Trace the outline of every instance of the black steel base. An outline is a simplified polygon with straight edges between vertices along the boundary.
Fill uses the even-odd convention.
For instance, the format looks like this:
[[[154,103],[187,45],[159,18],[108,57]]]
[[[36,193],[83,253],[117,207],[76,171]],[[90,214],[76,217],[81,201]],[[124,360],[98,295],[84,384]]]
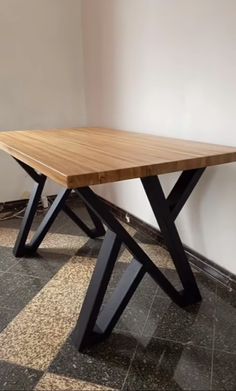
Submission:
[[[103,225],[98,217],[90,208],[85,205],[87,209],[95,228],[90,229],[65,203],[71,192],[71,189],[63,189],[58,195],[51,206],[43,220],[39,226],[29,244],[26,243],[37,209],[47,178],[43,175],[38,174],[35,170],[23,163],[17,160],[21,166],[32,178],[36,182],[27,206],[17,239],[14,247],[13,252],[16,257],[28,256],[35,253],[61,210],[65,212],[89,237],[94,238],[102,236],[106,233]]]
[[[176,184],[166,200],[158,177],[140,178],[157,221],[161,230],[183,287],[183,290],[179,292],[169,281],[143,250],[119,222],[110,212],[106,204],[89,188],[80,188],[76,190],[79,195],[87,205],[101,220],[108,228],[82,308],[78,321],[73,334],[73,339],[79,351],[83,351],[87,347],[104,339],[109,336],[144,275],[148,273],[174,302],[181,307],[201,301],[201,296],[174,222],[203,173],[204,169],[186,171],[181,174]],[[122,243],[123,242],[134,258],[123,275],[110,300],[100,312],[106,290]]]
[[[182,307],[199,302],[201,297],[195,278],[190,266],[175,225],[175,220],[204,172],[204,168],[186,171],[181,174],[175,185],[166,199],[158,177],[153,176],[140,179],[173,261],[183,287],[182,291],[177,291],[161,271],[113,215],[105,203],[88,187],[75,189],[77,193],[84,203],[94,225],[94,229],[90,229],[65,203],[71,191],[67,189],[60,192],[40,225],[30,243],[26,244],[27,239],[46,180],[45,176],[39,174],[34,170],[23,163],[18,162],[23,168],[34,180],[36,184],[28,204],[18,237],[14,249],[14,254],[18,256],[29,255],[36,251],[58,214],[62,209],[89,237],[94,238],[105,234],[103,223],[108,227],[90,283],[73,336],[74,341],[79,351],[104,339],[109,336],[146,272],[150,275],[170,298],[178,305]],[[134,258],[126,270],[113,293],[109,301],[104,307],[102,311],[100,311],[109,281],[122,244],[124,244]]]

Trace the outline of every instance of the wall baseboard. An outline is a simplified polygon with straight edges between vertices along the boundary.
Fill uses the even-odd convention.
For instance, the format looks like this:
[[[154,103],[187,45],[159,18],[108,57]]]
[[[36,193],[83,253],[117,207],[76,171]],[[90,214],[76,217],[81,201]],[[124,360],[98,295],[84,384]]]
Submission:
[[[197,252],[184,244],[184,248],[188,256],[190,263],[196,268],[202,271],[225,286],[230,290],[232,289],[236,290],[236,275],[235,275]],[[158,229],[151,226],[145,222],[133,215],[103,198],[100,197],[108,206],[116,216],[120,219],[133,227],[138,231],[146,234],[155,240],[158,245],[165,247],[165,246],[161,232]],[[21,200],[19,201],[14,201],[0,204],[0,213],[4,213],[17,210],[22,209],[27,205],[28,200]],[[76,193],[71,193],[70,199],[77,199],[77,201],[81,202]],[[53,195],[48,197],[49,201],[52,203],[56,196]],[[127,213],[130,219],[129,224],[126,219]]]

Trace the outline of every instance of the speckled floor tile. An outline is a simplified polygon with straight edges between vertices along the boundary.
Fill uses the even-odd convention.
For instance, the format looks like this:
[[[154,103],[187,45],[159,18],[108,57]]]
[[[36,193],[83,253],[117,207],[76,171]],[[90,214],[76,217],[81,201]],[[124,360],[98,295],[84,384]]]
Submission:
[[[216,300],[216,290],[217,284],[215,280],[203,272],[199,272],[195,274],[195,276],[196,280],[203,299],[208,302],[213,303],[215,304]]]
[[[132,297],[118,322],[115,329],[119,331],[126,332],[134,336],[142,334],[147,317],[149,311],[152,303],[153,297],[157,289],[157,285],[147,274],[141,282]],[[103,308],[110,299],[121,276],[127,267],[127,263],[117,262],[116,265],[115,270],[112,276],[112,280],[109,285],[107,291],[105,295]]]
[[[171,340],[187,344],[194,345],[211,349],[212,345],[213,329],[213,325],[214,305],[210,305],[209,303],[204,301],[198,305],[189,306],[184,309],[180,308],[168,299],[157,296],[155,299],[145,326],[144,335],[162,338],[167,340]]]
[[[0,335],[0,359],[9,361],[15,364],[26,366],[30,368],[41,370],[45,370],[53,359],[73,328],[79,314],[80,309],[94,266],[89,259],[79,261],[74,259],[63,267],[59,271],[41,291],[9,325],[4,330]]]
[[[215,349],[213,359],[212,390],[236,390],[235,367],[236,348],[235,321],[236,296],[202,273],[196,273],[196,278],[204,301],[198,306],[183,310],[174,305],[147,273],[143,279],[118,323],[110,338],[86,351],[82,354],[75,349],[70,336],[79,315],[80,310],[96,261],[102,240],[89,240],[65,214],[60,213],[40,247],[38,254],[29,258],[15,259],[12,254],[12,250],[21,220],[16,219],[0,222],[0,307],[0,360],[0,390],[31,390],[36,386],[36,391],[65,390],[98,390],[121,389],[126,378],[125,389],[136,390],[210,390],[213,324],[215,321]],[[179,289],[183,288],[167,251],[157,245],[155,239],[146,237],[127,224],[122,223],[128,231],[140,244],[167,277]],[[117,283],[133,257],[123,247],[116,265],[106,296],[106,300],[110,297]],[[88,225],[90,221],[86,211],[75,203],[74,210]],[[30,235],[30,238],[45,214],[41,213],[36,216]]]
[[[166,390],[170,391],[177,390],[210,390],[211,352],[212,351],[196,347],[192,347],[156,339],[144,339],[139,345],[137,351],[129,372],[124,389],[127,390]]]
[[[59,376],[52,373],[46,373],[40,380],[34,390],[37,391],[115,391],[114,389],[107,387],[91,383],[88,383],[83,381],[70,378],[62,376]]]
[[[215,351],[213,361],[213,372],[212,385],[212,389],[221,391],[225,390],[229,390],[236,391],[236,354],[232,354],[218,351]]]
[[[2,361],[0,361],[0,387],[1,391],[28,391],[33,390],[43,373],[42,372],[23,367]]]
[[[0,307],[6,307],[13,308],[18,310],[22,310],[35,295],[44,287],[48,280],[48,278],[31,277],[26,275],[16,274],[8,272],[0,273]]]
[[[114,333],[107,340],[86,350],[82,353],[78,352],[70,338],[68,339],[49,369],[48,371],[61,375],[101,385],[108,387],[120,389],[124,381],[132,357],[137,343],[136,339],[129,335]]]
[[[195,274],[195,277],[200,290],[201,294],[205,301],[208,301],[212,303],[215,302],[216,292],[216,284],[215,280],[214,280],[203,273],[199,272]],[[175,287],[178,290],[182,290],[183,288],[179,277],[176,271],[176,270],[165,268],[159,268],[162,272]],[[166,295],[161,288],[158,288],[157,294],[158,296],[167,297]]]
[[[74,235],[49,232],[45,237],[39,248],[46,249],[50,249],[56,252],[61,254],[74,255],[79,249],[88,239],[86,236],[80,236]],[[0,226],[0,246],[8,248],[13,248],[14,246],[19,229],[12,228],[6,229]],[[33,229],[29,232],[28,241],[30,241],[36,231]]]
[[[146,300],[141,300],[141,297],[139,302],[138,300],[135,301],[131,300],[128,306],[127,306],[118,322],[115,329],[118,331],[127,332],[132,335],[136,336],[137,335],[142,335],[142,334],[147,318],[151,304],[150,300],[147,297]],[[141,304],[141,301],[143,301],[143,304]]]
[[[56,252],[50,249],[46,250],[45,248],[44,250],[40,249],[36,255],[26,258],[22,258],[13,264],[9,272],[16,274],[21,274],[43,278],[46,280],[48,280],[53,277],[64,264],[70,259],[70,255]]]
[[[155,265],[162,268],[166,268],[173,269],[175,268],[173,263],[168,252],[163,248],[157,245],[154,245],[139,243],[140,246],[146,253],[151,259]],[[130,262],[133,257],[127,249],[125,249],[120,258],[120,261],[125,262]]]
[[[134,302],[137,298],[138,302],[142,296],[142,295],[146,297],[151,297],[155,294],[157,289],[157,285],[155,281],[147,274],[145,274],[145,275],[135,292],[132,299]],[[122,255],[118,261],[115,265],[108,287],[108,293],[107,298],[113,292],[118,283],[128,266],[128,264],[120,261],[122,259]]]
[[[195,275],[202,297],[202,301],[195,305],[189,306],[184,309],[180,308],[172,302],[162,290],[158,288],[144,331],[144,335],[162,338],[172,340],[183,343],[192,344],[202,347],[211,348],[212,346],[213,330],[215,310],[216,292],[216,283],[208,277],[201,273]],[[181,284],[178,276],[175,270],[162,269],[162,270],[169,280],[175,285],[178,290],[181,289]]]
[[[215,349],[231,352],[236,354],[236,291],[229,291],[225,288],[219,285],[217,288],[217,293],[215,323]]]
[[[14,245],[16,240],[19,229],[15,228],[6,228],[0,225],[0,246],[8,248],[13,248]]]
[[[0,272],[2,272],[6,271],[13,266],[17,264],[19,260],[15,258],[12,252],[12,248],[0,246]]]
[[[61,254],[70,255],[72,256],[76,254],[81,247],[87,242],[88,238],[86,237],[81,236],[69,235],[53,233],[48,233],[40,246],[40,249],[44,249],[46,250],[50,249],[50,251]]]
[[[0,337],[0,341],[1,345],[0,350],[0,358],[15,364],[20,365],[39,370],[45,370],[60,348],[61,344],[66,338],[72,326],[71,321],[66,321],[63,319],[50,319],[48,315],[36,314],[29,312],[23,311],[19,316],[14,319],[2,333]]]
[[[115,330],[126,332],[134,336],[141,335],[143,331],[152,302],[152,297],[150,292],[144,292],[147,294],[143,294],[143,290],[138,287],[121,316],[121,317],[116,325]],[[105,296],[104,300],[104,304],[102,307],[102,310],[106,304],[109,300],[114,290],[108,290]]]
[[[56,319],[61,318],[70,319],[74,321],[76,320],[79,314],[82,302],[83,302],[91,276],[95,266],[94,260],[90,258],[85,258],[73,257],[50,281],[41,291],[30,304],[30,308],[28,307],[24,310],[30,312],[41,313],[45,315],[52,316]]]
[[[18,313],[18,310],[16,309],[8,308],[4,307],[0,307],[0,332],[9,324],[11,320],[15,318],[15,317]]]

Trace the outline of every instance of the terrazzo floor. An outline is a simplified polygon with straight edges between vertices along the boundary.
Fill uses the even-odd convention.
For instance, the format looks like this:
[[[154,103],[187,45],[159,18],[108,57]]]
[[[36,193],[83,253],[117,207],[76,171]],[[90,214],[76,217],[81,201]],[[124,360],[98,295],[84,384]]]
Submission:
[[[92,240],[86,237],[80,229],[61,212],[35,257],[29,258],[15,259],[11,252],[21,220],[15,219],[0,222],[0,390],[35,390],[39,391],[62,390],[204,390],[236,390],[236,292],[227,290],[224,286],[211,279],[201,272],[194,271],[203,297],[201,304],[183,310],[174,305],[149,276],[145,276],[109,339],[81,354],[76,351],[71,340],[71,334],[79,314],[101,244],[101,239]],[[176,273],[166,250],[158,246],[153,239],[135,231],[131,226],[125,226],[129,231],[175,285],[180,286]],[[120,277],[133,256],[123,247],[105,297],[110,295]],[[86,221],[89,221],[83,206],[77,207],[73,200],[71,207]],[[43,215],[39,214],[35,219],[32,231],[37,227]]]

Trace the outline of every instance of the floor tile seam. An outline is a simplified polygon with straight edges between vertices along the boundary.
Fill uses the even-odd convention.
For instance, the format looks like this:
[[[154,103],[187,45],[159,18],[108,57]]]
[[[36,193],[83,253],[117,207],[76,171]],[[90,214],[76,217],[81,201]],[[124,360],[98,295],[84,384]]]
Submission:
[[[17,265],[18,265],[18,264],[23,258],[22,257],[20,258],[17,260],[16,259],[16,263],[10,266],[10,267],[3,271],[0,270],[0,274],[3,274],[8,272],[9,270]]]
[[[113,333],[111,334],[117,334],[117,332],[119,336],[120,332],[123,336],[125,332],[125,336],[126,335],[130,337],[135,337],[133,338],[138,339],[142,336],[136,332],[132,332],[128,330],[123,329],[118,327],[115,327]]]
[[[41,377],[37,383],[34,387],[33,391],[36,389],[38,385],[42,380],[44,378],[48,375],[52,375],[59,378],[63,378],[74,381],[79,382],[85,384],[89,384],[97,386],[102,387],[105,389],[108,389],[106,388],[116,391],[121,391],[121,389],[119,389],[109,386],[99,383],[95,383],[95,381],[89,381],[82,379],[73,377],[72,375],[67,373],[65,374],[50,371],[46,370],[48,371],[44,371]]]
[[[38,384],[42,381],[42,379],[46,377],[47,373],[50,373],[46,370],[44,370],[41,377],[40,377],[38,381],[35,385],[32,391],[35,391],[33,390],[37,389]]]
[[[148,319],[149,316],[154,302],[156,298],[161,298],[167,301],[170,299],[167,297],[159,296],[158,293],[158,288],[154,296],[149,312],[148,316],[146,320],[144,328],[143,327],[142,337],[147,338],[151,337],[151,338],[163,340],[172,342],[180,344],[184,346],[196,346],[196,347],[211,351],[211,349],[206,347],[201,346],[197,344],[190,344],[181,342],[173,339],[158,337],[153,336],[149,335],[145,335],[144,332]],[[171,302],[170,303],[171,305]]]
[[[0,306],[0,308],[18,311],[18,312],[15,317],[11,320],[15,319],[16,316],[18,316],[21,311],[25,310],[25,309],[36,297],[45,287],[51,280],[51,279],[47,281],[35,292],[34,291],[34,295],[25,303],[24,308],[23,306],[20,310],[18,307],[8,306]],[[0,299],[1,298],[5,296],[0,295]],[[38,278],[36,279],[41,279],[39,278]]]
[[[122,385],[121,390],[125,389],[124,388],[129,375],[132,365],[136,355],[139,344],[139,343],[138,339],[132,356],[130,362],[126,375],[124,379],[124,381]],[[152,307],[153,304],[156,296],[157,290],[158,289],[156,286],[156,290],[153,296],[152,302],[151,302],[149,310],[147,314],[146,319],[144,323],[144,325],[141,332],[141,337],[142,337],[144,329],[145,329]]]
[[[150,315],[154,302],[155,301],[158,290],[158,286],[157,286],[151,302],[147,315],[146,320],[145,320],[143,328],[141,332],[141,336],[143,336],[143,332],[144,332],[146,325]]]
[[[70,334],[69,332],[67,335],[67,336],[60,346],[56,347],[53,345],[49,343],[48,344],[49,348],[56,349],[55,356],[54,354],[52,358],[51,356],[51,361],[46,364],[43,368],[38,368],[38,365],[31,365],[33,366],[20,364],[19,363],[14,361],[14,358],[0,358],[0,362],[5,362],[14,366],[18,366],[26,369],[35,371],[40,372],[42,373],[42,377],[45,373],[49,372],[49,369],[55,359],[60,351],[62,349],[63,345]]]
[[[134,351],[130,360],[129,366],[127,370],[126,375],[125,375],[123,383],[121,387],[121,391],[123,391],[124,388],[130,372],[132,365],[133,362],[135,358],[139,344],[139,342],[137,341],[135,346]]]
[[[214,364],[214,359],[215,341],[216,323],[216,311],[217,297],[217,293],[218,289],[216,284],[215,291],[215,296],[214,301],[215,307],[214,305],[213,322],[212,339],[212,347],[211,364],[210,382],[210,388],[212,391],[213,382]]]
[[[16,264],[10,267],[10,268],[3,272],[0,271],[0,275],[1,273],[3,274],[8,273],[6,274],[16,275],[27,276],[25,277],[35,278],[39,279],[43,277],[40,276],[35,274],[31,274],[20,272],[14,272],[8,271],[13,267],[14,267],[19,264],[19,262],[25,259],[26,258],[21,258]],[[72,258],[77,255],[75,254],[70,254],[69,256],[68,254],[68,259],[60,266],[58,270],[56,270],[54,274],[50,277],[48,281],[54,277],[60,270],[64,265],[70,262],[71,258]],[[47,262],[47,261],[48,260],[44,261]],[[85,256],[84,258],[86,258]]]
[[[17,310],[17,308],[16,307],[12,307],[8,306],[0,305],[0,311],[2,309],[13,310]],[[24,306],[23,310],[25,308]]]
[[[175,344],[182,345],[184,347],[195,347],[204,350],[212,352],[212,348],[193,343],[186,343],[173,339],[161,337],[154,336],[142,334],[142,338],[158,340],[163,341],[170,342]]]
[[[20,365],[22,364],[17,364],[11,361],[12,360],[4,359],[0,359],[0,364],[1,362],[12,365],[13,366],[29,370],[37,371],[38,372],[42,372],[40,373],[44,374],[44,371],[38,369],[32,368],[28,366]]]
[[[158,297],[166,300],[167,302],[169,299],[170,304],[172,304],[175,302],[171,301],[171,300],[168,296],[168,295],[164,293],[164,290],[163,292],[163,296],[162,294],[158,294],[158,290],[156,295],[157,299]],[[210,305],[215,306],[214,299],[211,303],[211,301],[206,302],[208,303],[205,302],[205,304],[212,304]],[[186,308],[188,308],[187,306]],[[182,309],[184,309],[183,307]]]
[[[64,322],[62,323],[66,323],[63,321],[74,323],[72,322],[76,322],[75,318],[77,315],[77,319],[80,313],[78,313],[64,314],[64,315],[56,310],[56,306],[55,309],[55,314],[52,315],[52,314],[49,309],[48,312],[40,308],[40,306],[36,307],[34,307],[31,309],[26,308],[31,302],[33,299],[32,297],[32,300],[26,304],[26,306],[21,310],[19,312],[16,316],[18,316],[23,310],[25,313],[25,315],[27,315],[31,313],[36,309],[38,318],[39,317],[46,317],[50,316],[50,320],[54,320],[58,322],[60,320]],[[12,319],[13,320],[16,318]]]
[[[14,272],[16,273],[6,271],[4,274],[18,276],[22,276],[31,278],[42,279],[42,276],[30,274],[18,272]],[[50,279],[53,278],[54,275],[53,274],[50,278]],[[55,275],[57,273],[56,271]]]
[[[4,306],[0,306],[0,309],[4,309],[18,311],[14,318],[9,322],[9,324],[23,311],[27,314],[36,308],[34,305],[32,309],[27,308],[31,305],[32,305],[34,300],[39,298],[40,300],[41,296],[39,296],[40,292],[44,289],[47,284],[46,284],[27,302],[23,308],[19,309],[16,307]],[[64,315],[60,314],[61,315],[53,316],[52,314],[51,318],[55,318],[57,320],[58,316],[61,319],[65,320],[72,321],[75,315],[79,316],[79,314]],[[39,316],[48,315],[48,313],[44,311],[46,310],[41,309],[41,306],[38,306],[37,311],[37,312]],[[81,303],[77,305],[81,307],[82,304]],[[54,286],[51,290],[55,290]],[[50,306],[51,309],[54,306]]]
[[[212,342],[212,348],[211,361],[211,365],[210,382],[210,389],[212,390],[213,383],[213,379],[214,365],[214,356],[215,348],[214,350],[215,342],[215,324],[213,324]]]
[[[229,355],[236,356],[236,351],[232,351],[234,352],[222,349],[219,349],[214,347],[214,352],[217,353],[224,353]]]
[[[4,274],[6,273],[7,274],[18,276],[18,275],[27,277],[41,279],[45,277],[43,277],[35,274],[31,274],[20,272],[12,272],[6,271]],[[69,259],[63,263],[59,269],[55,271],[55,274],[52,274],[49,278],[49,280],[53,278],[57,273],[66,263],[70,261],[70,259]]]
[[[24,307],[20,308],[8,306],[0,306],[0,309],[6,309],[10,311],[17,311],[17,312],[13,319],[11,319],[11,320],[1,332],[0,334],[2,334],[2,333],[7,326],[11,324],[10,323],[14,321],[17,316],[18,316],[24,311],[27,313],[29,311],[27,307],[35,300],[42,290],[45,289],[46,285],[52,280],[54,279],[56,274],[58,273],[61,268],[47,281],[46,280],[44,285],[36,292],[35,293],[30,299],[27,303],[25,303]],[[73,315],[69,316],[71,317],[64,315],[66,316],[60,316],[60,319],[62,319],[66,321],[73,321]],[[42,315],[46,313],[44,312],[39,311],[39,313]],[[41,277],[36,278],[38,277],[33,276],[33,278],[41,279],[39,278]],[[61,266],[65,266],[65,264]],[[56,316],[55,319],[57,319]]]
[[[43,371],[36,369],[35,369],[25,366],[18,364],[13,363],[10,361],[1,359],[0,362],[4,362],[4,363],[8,364],[24,369],[31,371],[42,372],[42,373],[36,384],[35,384],[33,389],[31,390],[34,391],[36,387],[43,377],[45,376],[46,372],[47,371]]]

